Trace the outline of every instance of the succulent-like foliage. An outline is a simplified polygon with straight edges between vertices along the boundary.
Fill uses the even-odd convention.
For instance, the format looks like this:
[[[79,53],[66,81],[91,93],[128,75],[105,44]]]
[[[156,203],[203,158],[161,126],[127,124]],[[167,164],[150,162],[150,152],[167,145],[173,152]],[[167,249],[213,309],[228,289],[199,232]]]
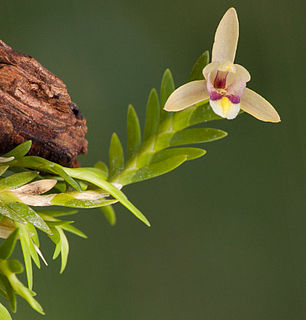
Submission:
[[[210,142],[227,136],[224,131],[206,127],[189,128],[213,120],[221,119],[211,109],[206,101],[180,112],[170,113],[163,110],[164,104],[175,88],[171,72],[167,69],[163,76],[159,96],[155,88],[151,92],[147,102],[145,123],[142,131],[138,116],[133,106],[129,104],[127,122],[127,149],[125,153],[117,133],[112,134],[109,150],[109,166],[100,161],[94,167],[68,168],[39,157],[26,155],[31,147],[31,141],[27,141],[1,157],[0,158],[0,237],[5,239],[0,248],[0,294],[9,301],[12,312],[16,311],[16,294],[22,296],[36,311],[43,313],[42,308],[34,298],[32,268],[32,261],[40,269],[40,259],[46,263],[40,249],[38,230],[46,233],[55,245],[54,259],[61,255],[61,273],[65,269],[69,251],[69,244],[65,233],[69,232],[84,238],[87,236],[72,225],[73,221],[62,220],[62,216],[75,214],[77,211],[69,209],[59,210],[54,207],[77,208],[100,208],[111,225],[115,224],[116,218],[113,204],[119,202],[149,227],[149,221],[127,198],[121,190],[124,186],[159,176],[176,168],[185,162],[201,157],[207,152],[203,149],[187,145]],[[23,254],[28,284],[27,288],[17,279],[16,275],[24,270],[19,261],[10,259],[11,254],[19,241]],[[200,72],[208,61],[208,54],[206,51],[197,61],[190,76],[191,81],[203,76]],[[5,307],[0,304],[0,319],[11,319]]]

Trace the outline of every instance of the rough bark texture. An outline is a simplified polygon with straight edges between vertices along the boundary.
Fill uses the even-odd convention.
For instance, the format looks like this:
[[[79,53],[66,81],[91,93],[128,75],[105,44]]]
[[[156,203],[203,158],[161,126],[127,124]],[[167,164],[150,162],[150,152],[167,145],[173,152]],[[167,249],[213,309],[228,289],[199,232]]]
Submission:
[[[14,147],[27,140],[32,140],[32,146],[30,154],[40,156],[63,165],[72,167],[79,166],[76,158],[78,154],[85,154],[87,151],[87,142],[85,135],[87,131],[86,120],[80,112],[76,104],[72,102],[63,81],[44,68],[33,58],[27,55],[17,52],[0,40],[0,155],[10,150]]]

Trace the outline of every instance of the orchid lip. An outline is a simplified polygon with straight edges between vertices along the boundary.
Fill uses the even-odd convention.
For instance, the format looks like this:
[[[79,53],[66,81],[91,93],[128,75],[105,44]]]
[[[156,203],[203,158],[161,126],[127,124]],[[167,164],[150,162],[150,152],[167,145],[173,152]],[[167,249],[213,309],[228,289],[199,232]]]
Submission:
[[[223,97],[227,97],[233,104],[237,104],[240,103],[240,96],[231,94],[226,95],[222,95],[221,93],[214,91],[213,90],[210,94],[210,100],[214,101],[222,99]]]
[[[219,71],[218,69],[216,76],[214,80],[214,87],[220,89],[224,89],[226,85],[226,82],[227,76],[229,72],[227,71]]]

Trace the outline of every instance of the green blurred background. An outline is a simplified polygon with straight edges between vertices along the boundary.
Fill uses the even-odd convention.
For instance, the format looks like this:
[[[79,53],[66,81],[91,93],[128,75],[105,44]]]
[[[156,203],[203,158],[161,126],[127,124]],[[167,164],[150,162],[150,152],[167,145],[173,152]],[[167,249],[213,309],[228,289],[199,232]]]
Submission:
[[[88,122],[89,154],[80,161],[85,165],[91,165],[99,159],[106,159],[110,136],[115,130],[124,138],[127,104],[133,103],[143,122],[147,95],[152,87],[159,87],[162,74],[166,67],[171,67],[177,86],[185,82],[196,58],[206,49],[211,49],[215,29],[221,17],[231,5],[237,9],[240,21],[240,40],[236,61],[248,68],[252,76],[250,87],[268,98],[278,110],[282,119],[281,124],[265,124],[245,114],[233,121],[222,121],[210,124],[229,133],[228,138],[203,146],[209,153],[201,159],[185,164],[174,172],[150,181],[127,187],[126,193],[151,221],[152,226],[149,230],[122,207],[117,206],[118,222],[115,228],[110,227],[99,210],[83,211],[76,218],[77,224],[89,237],[87,241],[70,235],[71,250],[69,264],[64,274],[59,275],[59,261],[52,262],[51,247],[46,239],[42,245],[50,266],[35,271],[34,289],[47,314],[44,319],[163,320],[203,319],[212,320],[302,320],[305,316],[305,185],[304,181],[305,161],[304,143],[302,139],[305,113],[305,30],[305,8],[303,0],[211,1],[207,0],[171,1],[160,0],[74,1],[25,1],[1,0],[1,39],[18,50],[32,55],[46,67],[64,80],[73,99],[80,107]],[[43,319],[20,299],[15,320]]]

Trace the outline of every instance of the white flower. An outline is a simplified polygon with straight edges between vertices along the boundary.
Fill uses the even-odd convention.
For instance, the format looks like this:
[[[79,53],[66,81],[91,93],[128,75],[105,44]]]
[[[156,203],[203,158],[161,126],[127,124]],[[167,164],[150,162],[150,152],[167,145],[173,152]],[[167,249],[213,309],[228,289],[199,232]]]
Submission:
[[[271,122],[279,122],[280,118],[278,114],[271,104],[258,94],[246,87],[246,83],[250,80],[250,73],[243,67],[234,63],[239,33],[239,26],[237,14],[235,8],[230,8],[225,14],[221,20],[216,31],[212,52],[212,62],[203,69],[203,73],[205,80],[192,81],[180,87],[173,92],[168,99],[164,107],[165,111],[179,111],[196,104],[202,101],[209,100],[210,105],[215,113],[224,118],[233,119],[238,115],[240,108],[244,111],[250,114],[259,120]]]

